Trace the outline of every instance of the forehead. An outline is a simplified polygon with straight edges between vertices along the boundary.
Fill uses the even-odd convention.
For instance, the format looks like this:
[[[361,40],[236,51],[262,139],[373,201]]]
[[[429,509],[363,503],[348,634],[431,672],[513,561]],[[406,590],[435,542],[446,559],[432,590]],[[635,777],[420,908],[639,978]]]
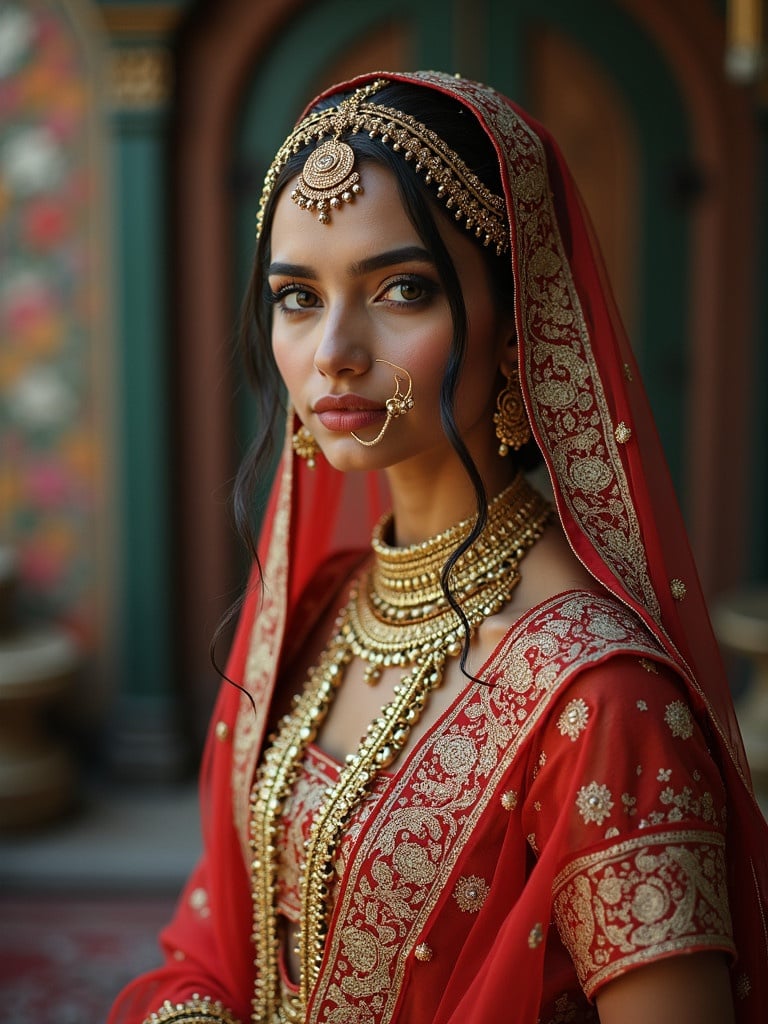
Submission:
[[[420,243],[419,236],[406,211],[393,172],[375,163],[360,163],[362,193],[351,202],[331,211],[330,223],[324,224],[318,220],[317,212],[300,208],[290,197],[297,179],[289,181],[276,199],[270,238],[272,259],[279,261],[289,258],[294,261],[303,254],[317,254],[329,258],[341,251],[361,253],[384,246]]]

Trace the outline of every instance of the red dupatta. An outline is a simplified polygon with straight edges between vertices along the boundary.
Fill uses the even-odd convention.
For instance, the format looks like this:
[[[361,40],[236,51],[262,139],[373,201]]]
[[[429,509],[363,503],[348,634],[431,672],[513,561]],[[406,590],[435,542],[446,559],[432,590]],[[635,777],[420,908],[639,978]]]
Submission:
[[[755,802],[729,691],[665,462],[635,361],[619,321],[585,211],[558,148],[546,131],[519,108],[487,86],[428,71],[415,74],[372,73],[330,89],[323,96],[349,91],[381,76],[449,94],[474,113],[496,148],[508,209],[522,388],[533,431],[551,478],[558,514],[573,550],[592,575],[645,624],[687,684],[693,705],[707,717],[730,798],[729,841],[732,910],[752,989],[736,1013],[751,1024],[768,1003],[768,848],[765,825]],[[249,791],[263,744],[267,714],[281,659],[323,595],[323,585],[307,585],[344,550],[365,548],[384,503],[379,480],[358,475],[341,476],[320,457],[313,472],[292,453],[293,414],[289,414],[283,457],[273,489],[261,544],[264,594],[255,581],[244,606],[227,673],[243,684],[256,705],[225,683],[210,732],[201,779],[205,857],[201,873],[191,880],[177,916],[163,937],[170,963],[130,988],[113,1013],[111,1024],[135,1023],[164,1000],[188,999],[190,976],[200,980],[196,990],[219,994],[240,1021],[249,1020],[252,977],[251,910],[241,893],[247,891]],[[194,949],[200,912],[193,896],[204,891],[212,909],[205,943]],[[493,1006],[497,994],[488,992],[486,1005]],[[174,959],[174,951],[183,949],[185,960]]]

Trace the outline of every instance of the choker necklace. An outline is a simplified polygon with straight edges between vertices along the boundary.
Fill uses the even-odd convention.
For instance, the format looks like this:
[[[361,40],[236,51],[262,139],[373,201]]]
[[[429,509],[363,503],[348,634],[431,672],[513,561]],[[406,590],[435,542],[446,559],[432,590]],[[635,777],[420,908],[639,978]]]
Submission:
[[[473,527],[469,518],[426,542],[400,549],[390,547],[382,540],[390,521],[384,518],[373,535],[374,564],[351,589],[349,600],[337,619],[334,635],[300,695],[295,696],[292,711],[282,719],[264,756],[251,793],[251,832],[254,942],[259,969],[254,988],[254,1020],[302,1020],[321,965],[327,931],[336,852],[344,824],[376,776],[396,759],[433,691],[442,681],[446,657],[459,654],[466,634],[460,618],[445,598],[440,581],[444,563]],[[277,909],[277,841],[283,807],[298,778],[308,745],[316,738],[347,668],[355,656],[366,662],[366,679],[374,684],[387,666],[403,668],[403,678],[364,735],[356,752],[348,756],[317,813],[305,848],[306,858],[300,882],[299,992],[282,989],[280,970],[280,944]],[[519,581],[518,563],[542,533],[551,515],[551,507],[520,473],[508,488],[488,505],[488,520],[478,539],[455,563],[448,583],[469,624],[469,638],[484,619],[500,610]]]
[[[389,546],[384,539],[393,521],[390,513],[374,529],[372,545],[375,558],[372,570],[351,590],[348,619],[341,629],[354,654],[366,661],[365,681],[374,686],[386,667],[412,664],[440,648],[450,657],[460,653],[464,640],[462,621],[445,596],[442,584],[442,572],[452,552],[467,538],[474,524],[474,516],[425,541],[402,549]],[[550,515],[550,507],[520,472],[513,482],[488,505],[488,521],[474,544],[457,559],[447,581],[468,622],[470,633],[486,618],[500,611],[519,581],[518,562],[539,537]]]

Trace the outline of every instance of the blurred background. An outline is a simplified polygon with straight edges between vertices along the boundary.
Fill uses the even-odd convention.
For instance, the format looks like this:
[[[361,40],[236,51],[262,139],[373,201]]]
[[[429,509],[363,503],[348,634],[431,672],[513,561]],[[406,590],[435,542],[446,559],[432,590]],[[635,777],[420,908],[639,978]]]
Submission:
[[[207,648],[218,619],[238,594],[246,568],[227,506],[232,479],[252,428],[252,415],[233,340],[253,250],[255,218],[264,172],[305,102],[326,84],[371,69],[439,68],[488,81],[532,111],[558,137],[590,210],[653,405],[705,587],[741,698],[756,780],[768,782],[768,535],[766,524],[768,468],[768,84],[764,3],[760,0],[201,0],[155,3],[84,0],[0,0],[0,885],[0,977],[8,1020],[75,1021],[101,1018],[115,988],[155,957],[152,939],[198,849],[193,779],[218,682]]]

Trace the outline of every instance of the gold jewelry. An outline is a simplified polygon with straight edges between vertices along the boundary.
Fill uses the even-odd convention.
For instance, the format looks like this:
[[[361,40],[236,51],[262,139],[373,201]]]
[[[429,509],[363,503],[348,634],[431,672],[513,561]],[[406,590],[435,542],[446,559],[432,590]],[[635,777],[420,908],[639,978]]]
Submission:
[[[387,414],[385,422],[376,438],[367,442],[351,431],[351,436],[363,446],[372,447],[381,441],[392,419],[400,417],[410,411],[414,407],[412,379],[407,370],[387,360],[377,358],[375,361],[391,366],[394,370],[398,370],[406,376],[408,381],[407,391],[404,396],[400,390],[403,379],[396,373],[394,374],[395,386],[395,394],[386,401],[385,406]]]
[[[435,186],[437,196],[463,225],[487,246],[493,242],[499,255],[509,248],[509,231],[504,197],[491,192],[458,155],[432,130],[404,111],[365,101],[388,83],[386,79],[375,79],[333,107],[311,113],[298,124],[276,155],[266,175],[257,220],[257,235],[261,232],[265,207],[281,171],[289,159],[303,148],[327,136],[331,136],[308,156],[291,197],[303,209],[316,210],[321,223],[330,224],[331,210],[339,208],[363,191],[359,173],[354,170],[355,152],[341,138],[342,134],[354,135],[364,132],[403,153],[405,160],[413,163],[416,173],[423,171],[425,183]]]
[[[445,660],[461,650],[461,619],[443,599],[439,576],[449,555],[471,530],[474,521],[469,518],[429,541],[403,549],[389,548],[382,539],[390,521],[387,517],[376,528],[373,539],[374,565],[352,589],[349,601],[337,620],[336,632],[266,752],[251,793],[251,836],[254,919],[253,938],[259,970],[254,989],[254,1020],[273,1021],[283,1009],[279,969],[280,953],[276,903],[277,881],[276,851],[282,808],[298,777],[308,744],[316,738],[350,661],[357,655],[366,662],[366,672],[375,676],[391,663],[406,670],[392,697],[369,727],[356,752],[348,756],[336,783],[326,791],[325,801],[316,815],[306,847],[306,860],[300,882],[301,906],[298,950],[301,970],[299,994],[292,1009],[301,1020],[320,968],[327,929],[335,857],[343,825],[378,773],[397,758],[428,700],[430,692],[441,685]],[[520,473],[510,486],[489,505],[488,521],[476,543],[458,560],[451,574],[451,587],[469,622],[470,636],[482,620],[500,610],[519,581],[518,564],[543,531],[552,509]]]
[[[513,369],[508,376],[506,384],[497,397],[497,411],[492,418],[496,428],[496,435],[500,442],[498,451],[500,456],[506,456],[511,448],[519,451],[531,438],[531,430],[524,403],[517,369]]]
[[[316,457],[320,449],[316,439],[309,429],[303,424],[292,437],[292,447],[294,451],[299,457],[307,460],[308,469],[314,469],[316,466]]]

